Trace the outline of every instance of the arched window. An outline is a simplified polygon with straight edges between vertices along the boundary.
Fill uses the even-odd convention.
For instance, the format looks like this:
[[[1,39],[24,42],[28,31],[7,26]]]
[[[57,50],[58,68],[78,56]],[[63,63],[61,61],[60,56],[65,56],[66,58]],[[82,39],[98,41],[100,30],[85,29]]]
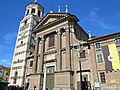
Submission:
[[[16,70],[14,73],[14,77],[17,77],[18,73]]]
[[[33,61],[30,61],[30,67],[34,66],[33,65]]]
[[[17,79],[14,79],[13,82],[13,84],[16,84]]]
[[[21,44],[23,44],[23,41],[21,41]]]
[[[14,77],[13,84],[16,84],[17,80],[17,78],[18,72],[16,70],[14,73]]]
[[[40,11],[38,11],[38,15],[40,18]]]
[[[33,8],[31,12],[31,13],[35,13],[35,9]]]
[[[55,35],[54,34],[50,34],[49,37],[49,47],[55,46],[54,45],[55,41],[54,43]]]

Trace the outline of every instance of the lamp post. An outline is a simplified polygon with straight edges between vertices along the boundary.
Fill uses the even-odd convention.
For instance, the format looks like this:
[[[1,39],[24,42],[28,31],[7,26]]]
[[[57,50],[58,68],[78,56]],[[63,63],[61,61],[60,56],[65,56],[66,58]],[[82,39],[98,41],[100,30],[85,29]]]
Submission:
[[[80,81],[81,79],[80,86],[80,90],[82,90],[82,71],[81,62],[81,58],[82,48],[80,44],[80,42],[78,42],[78,49],[77,50],[78,54],[78,58],[80,69]]]
[[[82,90],[82,72],[81,65],[81,61],[79,61],[80,69],[80,80],[81,80],[80,84],[81,86],[80,85],[81,90]]]
[[[44,77],[43,86],[43,90],[46,90],[46,65],[44,65]]]

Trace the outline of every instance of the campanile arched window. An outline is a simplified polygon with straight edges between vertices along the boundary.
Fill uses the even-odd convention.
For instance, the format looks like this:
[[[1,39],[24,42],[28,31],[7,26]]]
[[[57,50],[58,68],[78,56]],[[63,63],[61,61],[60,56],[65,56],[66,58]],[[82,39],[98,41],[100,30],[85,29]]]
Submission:
[[[35,13],[35,9],[33,7],[31,13]]]
[[[16,70],[14,73],[14,77],[13,84],[16,84],[17,80],[17,78],[18,72]]]
[[[16,70],[14,73],[14,77],[17,77],[18,73]]]

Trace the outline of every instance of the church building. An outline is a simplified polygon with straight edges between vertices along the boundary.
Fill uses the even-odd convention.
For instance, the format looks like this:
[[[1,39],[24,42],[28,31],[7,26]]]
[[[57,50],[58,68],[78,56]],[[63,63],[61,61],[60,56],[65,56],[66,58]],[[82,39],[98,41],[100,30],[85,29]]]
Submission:
[[[51,11],[51,12],[46,14],[32,30],[35,36],[35,48],[34,53],[31,54],[27,56],[26,60],[25,77],[25,81],[24,81],[26,88],[35,88],[36,90],[44,88],[46,88],[49,90],[79,90],[80,86],[80,77],[78,50],[77,51],[78,43],[80,42],[82,46],[82,43],[87,43],[88,37],[89,39],[88,35],[77,22],[80,20],[76,17],[76,16],[69,13],[68,12],[68,7],[66,4],[66,11],[65,13],[61,13],[60,11],[60,7],[58,8],[58,12]],[[86,66],[81,67],[84,69],[83,76],[84,77],[88,80],[86,81],[89,82],[89,87],[90,85],[90,78],[91,76],[90,71],[90,67],[87,65],[90,65],[90,61],[89,63],[87,56],[89,55],[89,51],[87,46],[83,48],[83,55],[82,55],[83,59],[83,60],[86,65]],[[33,5],[35,5],[38,3],[32,3],[27,6]]]
[[[34,89],[35,90],[95,90],[93,89],[100,90],[119,90],[120,82],[120,54],[120,33],[111,34],[99,37],[93,37],[85,32],[83,28],[78,24],[79,20],[76,16],[68,12],[68,5],[64,8],[67,10],[63,13],[60,9],[60,6],[58,6],[58,12],[55,12],[52,10],[45,15],[44,14],[44,9],[41,5],[36,2],[26,4],[26,11],[24,16],[20,24],[14,52],[9,80],[9,85],[22,86],[26,89],[30,90]]]

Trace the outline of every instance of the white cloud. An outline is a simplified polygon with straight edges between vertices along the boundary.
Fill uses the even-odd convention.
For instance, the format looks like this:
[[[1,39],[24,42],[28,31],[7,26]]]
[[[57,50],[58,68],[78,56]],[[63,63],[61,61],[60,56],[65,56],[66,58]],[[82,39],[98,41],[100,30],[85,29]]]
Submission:
[[[11,65],[11,60],[5,59],[0,59],[0,65],[6,66],[10,67]]]
[[[115,19],[116,18],[120,18],[120,11],[117,12],[113,15]]]
[[[98,17],[96,12],[100,9],[98,8],[92,8],[89,14],[91,18],[97,18]]]
[[[92,9],[91,10],[89,14],[90,18],[93,23],[95,23],[95,26],[97,23],[98,26],[104,29],[109,29],[109,30],[114,28],[111,27],[113,26],[107,23],[105,23],[105,21],[101,19],[100,15],[99,17],[97,13],[99,9],[100,8],[94,8]]]
[[[5,34],[2,38],[6,44],[10,44],[14,41],[15,41],[17,34],[16,32],[13,32]]]
[[[108,25],[104,22],[102,20],[98,20],[100,21],[97,21],[97,24],[101,27],[105,29],[112,29],[112,27]]]
[[[1,37],[0,48],[0,65],[9,66],[11,66],[11,64],[12,60],[11,62],[12,55],[14,48],[15,41],[17,34],[16,32],[11,33],[13,32],[9,33],[7,33]]]

